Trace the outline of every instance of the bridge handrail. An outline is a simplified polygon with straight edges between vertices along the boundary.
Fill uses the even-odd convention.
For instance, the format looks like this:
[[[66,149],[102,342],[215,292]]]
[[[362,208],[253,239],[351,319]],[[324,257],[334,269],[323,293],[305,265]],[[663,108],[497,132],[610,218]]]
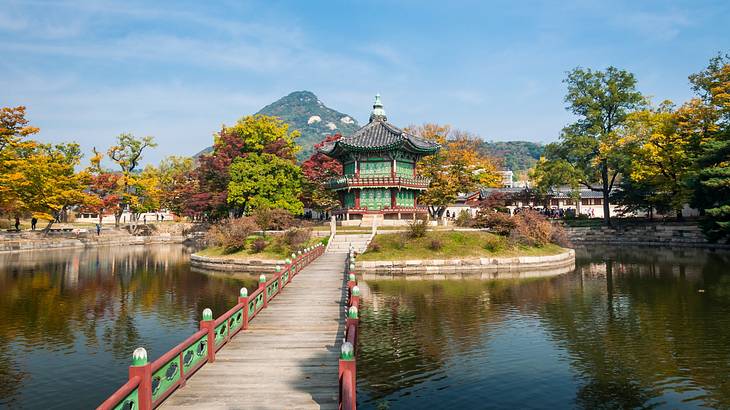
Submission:
[[[351,248],[347,257],[344,272],[347,283],[347,297],[345,325],[345,335],[340,355],[338,376],[339,386],[339,399],[338,408],[341,410],[356,410],[357,405],[356,394],[356,361],[359,327],[360,290],[357,284],[357,279],[354,267],[355,258],[353,249]]]
[[[151,363],[147,361],[147,354],[144,348],[137,348],[133,355],[133,362],[129,369],[129,380],[107,398],[96,410],[105,410],[131,408],[142,410],[149,410],[157,407],[201,367],[206,363],[215,362],[215,353],[239,332],[248,328],[248,324],[258,312],[267,307],[269,301],[281,292],[299,271],[324,253],[324,246],[320,243],[292,255],[292,259],[287,259],[283,269],[277,267],[277,272],[267,281],[264,274],[260,276],[258,288],[249,296],[246,289],[242,288],[236,305],[214,320],[210,309],[205,309],[200,324],[201,329]],[[267,297],[267,289],[274,288]]]

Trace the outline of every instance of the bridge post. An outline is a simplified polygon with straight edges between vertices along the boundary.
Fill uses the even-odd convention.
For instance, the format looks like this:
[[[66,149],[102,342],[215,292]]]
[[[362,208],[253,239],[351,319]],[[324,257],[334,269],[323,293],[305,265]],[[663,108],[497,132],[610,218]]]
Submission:
[[[268,298],[266,294],[266,278],[264,274],[262,273],[259,277],[259,286],[258,284],[259,289],[262,289],[263,299],[263,308],[267,308],[268,304]]]
[[[206,329],[208,333],[207,338],[207,344],[208,362],[212,364],[215,360],[215,327],[212,315],[212,310],[208,308],[204,308],[202,316],[202,320],[200,322],[200,330]]]
[[[129,368],[129,378],[138,377],[140,378],[138,389],[138,408],[141,410],[152,410],[152,398],[151,377],[152,373],[151,366],[147,359],[147,353],[145,349],[140,347],[133,351],[132,365]]]
[[[248,311],[248,303],[249,301],[247,288],[241,287],[238,299],[238,303],[243,305],[242,329],[247,331],[249,322]]]

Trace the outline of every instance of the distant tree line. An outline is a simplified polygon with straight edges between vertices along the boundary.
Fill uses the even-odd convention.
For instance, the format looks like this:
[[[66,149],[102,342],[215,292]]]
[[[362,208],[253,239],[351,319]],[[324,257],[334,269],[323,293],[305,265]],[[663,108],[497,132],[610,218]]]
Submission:
[[[567,184],[575,189],[590,189],[602,193],[605,223],[610,226],[609,203],[619,204],[627,211],[639,211],[672,213],[681,219],[683,207],[687,204],[700,210],[703,216],[702,226],[710,238],[717,240],[730,236],[730,98],[730,55],[720,54],[711,59],[706,69],[688,77],[696,97],[678,106],[667,100],[655,105],[637,90],[637,82],[634,74],[612,67],[600,72],[580,67],[570,71],[565,81],[567,88],[566,101],[568,109],[578,120],[564,127],[559,142],[546,145],[544,156],[537,164],[531,175],[538,189],[545,191]]]

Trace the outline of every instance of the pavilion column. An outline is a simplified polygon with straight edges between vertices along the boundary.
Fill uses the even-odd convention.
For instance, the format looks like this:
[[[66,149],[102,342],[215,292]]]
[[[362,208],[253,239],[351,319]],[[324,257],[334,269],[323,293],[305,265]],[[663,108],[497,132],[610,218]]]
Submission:
[[[356,191],[355,189],[355,208],[358,209],[360,208],[360,197],[361,189],[357,189]]]
[[[359,178],[360,170],[360,164],[357,158],[354,162],[355,166],[355,178]]]
[[[396,189],[392,189],[390,190],[391,194],[391,208],[396,208],[397,204],[396,195]]]
[[[395,178],[396,174],[396,169],[397,163],[396,165],[396,160],[397,159],[393,158],[391,170],[391,177],[394,178]]]

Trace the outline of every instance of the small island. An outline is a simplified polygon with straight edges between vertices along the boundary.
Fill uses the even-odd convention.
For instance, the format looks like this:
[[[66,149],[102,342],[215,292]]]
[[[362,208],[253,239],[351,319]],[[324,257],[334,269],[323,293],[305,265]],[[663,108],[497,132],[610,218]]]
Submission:
[[[545,221],[540,228],[525,230],[518,226],[509,230],[502,229],[494,222],[492,231],[476,230],[427,230],[426,223],[412,223],[406,232],[380,234],[375,236],[365,252],[358,256],[355,268],[366,279],[458,279],[463,278],[486,279],[507,279],[552,276],[570,272],[575,266],[575,250],[560,246],[562,230]],[[531,218],[531,214],[515,218],[519,225]]]

